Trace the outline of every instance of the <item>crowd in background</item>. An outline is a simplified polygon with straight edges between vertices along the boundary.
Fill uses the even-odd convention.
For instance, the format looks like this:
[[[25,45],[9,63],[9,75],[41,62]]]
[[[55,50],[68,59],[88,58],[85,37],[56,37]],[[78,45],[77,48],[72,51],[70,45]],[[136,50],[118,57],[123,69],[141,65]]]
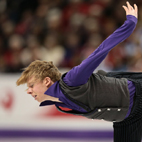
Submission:
[[[8,73],[12,73],[21,72],[21,68],[23,68],[30,64],[33,61],[37,59],[41,60],[52,61],[57,67],[62,68],[71,68],[78,64],[95,50],[103,40],[107,38],[112,32],[123,24],[126,18],[126,15],[122,5],[126,5],[126,1],[122,0],[117,1],[111,0],[0,0],[0,72]],[[142,0],[131,1],[128,2],[132,4],[136,3],[138,5],[139,13],[139,18],[137,26],[135,30],[131,36],[112,50],[104,61],[100,67],[106,70],[118,71],[119,70],[142,71]]]

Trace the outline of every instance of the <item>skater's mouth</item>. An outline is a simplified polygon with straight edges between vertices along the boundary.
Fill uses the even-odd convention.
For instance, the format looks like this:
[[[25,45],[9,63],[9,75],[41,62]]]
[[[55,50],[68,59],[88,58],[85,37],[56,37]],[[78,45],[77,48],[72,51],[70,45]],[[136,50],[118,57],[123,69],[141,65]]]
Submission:
[[[36,100],[37,96],[38,95],[33,95],[33,99],[34,97]]]

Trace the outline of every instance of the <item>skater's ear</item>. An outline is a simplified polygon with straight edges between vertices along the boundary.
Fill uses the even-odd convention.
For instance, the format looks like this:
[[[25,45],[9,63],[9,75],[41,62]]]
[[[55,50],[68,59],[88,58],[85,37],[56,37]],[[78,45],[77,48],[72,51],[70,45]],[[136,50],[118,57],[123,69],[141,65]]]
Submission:
[[[53,83],[54,85],[54,83],[51,79],[50,77],[45,77],[43,81],[43,82],[46,86],[47,87],[49,88]]]

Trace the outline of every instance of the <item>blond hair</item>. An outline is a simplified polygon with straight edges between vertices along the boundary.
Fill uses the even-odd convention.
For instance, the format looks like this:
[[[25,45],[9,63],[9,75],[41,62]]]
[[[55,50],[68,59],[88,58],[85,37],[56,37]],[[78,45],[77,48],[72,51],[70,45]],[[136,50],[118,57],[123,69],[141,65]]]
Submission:
[[[48,62],[44,61],[36,60],[32,62],[28,67],[24,68],[24,69],[20,77],[17,81],[16,83],[19,87],[19,85],[27,83],[27,80],[34,76],[35,79],[42,81],[45,77],[49,77],[53,82],[55,82],[59,80],[60,80],[61,76],[61,74],[56,66],[54,66],[52,61]]]

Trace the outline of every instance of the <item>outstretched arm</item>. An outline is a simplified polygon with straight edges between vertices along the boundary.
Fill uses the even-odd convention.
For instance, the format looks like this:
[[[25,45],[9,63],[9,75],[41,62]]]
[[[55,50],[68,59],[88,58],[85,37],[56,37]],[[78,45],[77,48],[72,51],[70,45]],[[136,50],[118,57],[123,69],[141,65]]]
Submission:
[[[83,84],[86,83],[93,72],[104,59],[107,55],[111,49],[121,42],[123,41],[130,36],[134,29],[136,25],[137,21],[137,7],[138,6],[134,5],[134,9],[127,1],[127,6],[123,6],[123,7],[126,12],[127,19],[124,24],[113,33],[105,40],[102,43],[88,58],[83,61],[82,62],[80,65],[76,66],[67,73],[63,80],[64,80],[65,83],[70,86],[78,86]]]

